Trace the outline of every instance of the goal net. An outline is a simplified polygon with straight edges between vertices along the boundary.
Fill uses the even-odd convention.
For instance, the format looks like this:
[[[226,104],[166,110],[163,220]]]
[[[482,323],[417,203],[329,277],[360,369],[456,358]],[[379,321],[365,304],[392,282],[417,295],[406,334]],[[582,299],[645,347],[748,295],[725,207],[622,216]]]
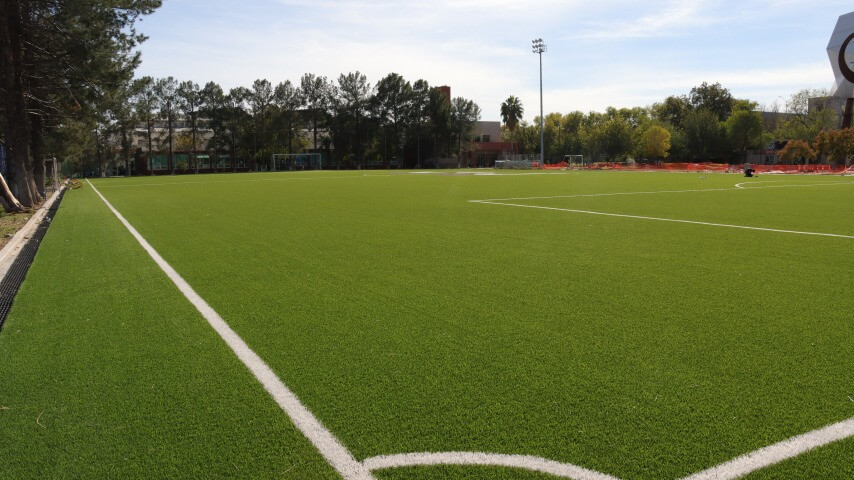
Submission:
[[[583,155],[565,155],[564,160],[569,166],[578,167],[584,167],[584,159]]]
[[[316,170],[322,170],[322,158],[320,153],[297,153],[295,154],[273,154],[272,157],[271,167],[272,171]]]

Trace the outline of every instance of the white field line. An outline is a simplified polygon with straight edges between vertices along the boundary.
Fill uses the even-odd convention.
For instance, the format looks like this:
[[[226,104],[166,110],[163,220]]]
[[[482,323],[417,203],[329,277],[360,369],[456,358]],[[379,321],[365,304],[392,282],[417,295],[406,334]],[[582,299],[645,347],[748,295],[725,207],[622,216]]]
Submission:
[[[169,278],[197,309],[291,419],[296,427],[311,441],[329,463],[347,480],[368,480],[374,478],[368,469],[354,458],[350,451],[321,423],[271,369],[224,320],[161,256],[141,235],[107,200],[87,179],[89,184],[107,206],[116,216]]]
[[[778,463],[784,460],[798,456],[815,448],[854,436],[854,416],[852,418],[806,433],[760,449],[714,467],[694,474],[684,478],[683,480],[727,480],[736,479],[755,471]]]
[[[854,236],[829,233],[788,230],[749,226],[717,223],[667,218],[633,215],[603,212],[575,209],[519,204],[493,201],[479,200],[470,200],[469,203],[474,203],[525,208],[537,209],[594,215],[666,222],[708,226],[750,230],[789,234],[793,234],[853,239]]]
[[[775,183],[781,183],[787,181],[785,180],[774,180],[770,181],[752,182],[749,181],[735,184],[735,188],[741,189],[745,188],[744,185],[754,185],[758,184]]]
[[[485,466],[495,466],[524,469],[531,471],[550,474],[559,477],[577,480],[619,480],[615,477],[571,464],[554,461],[532,456],[499,454],[476,452],[425,452],[423,453],[410,453],[379,456],[367,459],[363,462],[371,471],[390,468],[419,466],[458,465]]]
[[[646,195],[670,193],[688,193],[745,190],[768,188],[809,187],[819,186],[840,185],[854,185],[853,181],[847,182],[834,182],[806,184],[772,185],[768,186],[744,187],[737,187],[745,183],[738,184],[734,187],[715,188],[655,191],[619,192],[609,193],[582,194],[568,195],[543,196],[496,198],[477,200],[468,200],[473,203],[484,202],[493,202],[522,200],[561,199],[595,197],[621,196],[640,195]],[[770,181],[761,183],[772,183]]]
[[[564,463],[533,456],[499,454],[476,452],[422,452],[378,456],[366,459],[363,463],[371,471],[385,469],[418,466],[457,465],[498,466],[523,469],[576,480],[618,480],[616,477],[568,463]],[[854,417],[846,420],[802,434],[743,455],[714,467],[682,478],[681,480],[735,480],[753,472],[801,455],[819,447],[849,438],[854,436]]]
[[[346,480],[373,479],[372,470],[423,465],[465,465],[500,466],[530,470],[578,480],[619,480],[612,476],[574,465],[532,456],[465,452],[414,453],[376,456],[359,463],[338,440],[299,400],[283,383],[269,367],[154,249],[125,218],[121,215],[91,183],[87,181],[96,193],[185,296],[199,311],[303,433],[318,449],[323,456]],[[799,455],[818,447],[854,436],[854,417],[789,439],[744,455],[733,460],[684,478],[683,480],[734,480],[749,473]],[[472,202],[556,210],[568,210],[524,205],[504,204],[482,201]],[[629,217],[712,225],[707,223],[628,216]],[[623,215],[578,211],[610,216],[628,217]],[[732,226],[733,227],[775,231],[779,230]],[[830,234],[815,235],[840,236]]]

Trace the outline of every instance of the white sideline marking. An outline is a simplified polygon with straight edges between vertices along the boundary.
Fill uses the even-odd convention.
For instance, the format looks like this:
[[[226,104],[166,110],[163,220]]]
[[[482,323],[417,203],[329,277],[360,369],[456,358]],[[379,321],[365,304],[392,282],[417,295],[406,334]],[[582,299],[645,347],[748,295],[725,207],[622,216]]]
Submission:
[[[616,192],[610,193],[579,194],[571,195],[541,196],[521,197],[499,198],[494,198],[478,200],[470,200],[470,202],[480,202],[522,200],[556,199],[573,198],[596,197],[639,195],[646,195],[668,193],[691,193],[742,190],[770,188],[807,187],[838,185],[854,185],[854,182],[833,182],[806,184],[795,184],[746,187],[738,187],[750,182],[745,182],[737,184],[733,187],[701,189],[670,190],[658,191]],[[770,181],[762,183],[773,183]]]
[[[778,463],[782,461],[802,454],[819,447],[854,436],[854,416],[852,418],[809,432],[757,450],[711,468],[686,477],[681,480],[727,480],[736,479],[755,471]]]
[[[793,234],[853,239],[854,236],[838,234],[815,232],[789,230],[768,228],[697,221],[634,215],[612,213],[563,208],[520,204],[481,200],[470,200],[469,203],[475,203],[547,210],[615,217],[678,223],[720,227],[760,231]]]
[[[363,462],[371,471],[383,469],[416,466],[460,465],[481,466],[497,466],[523,469],[576,480],[619,480],[615,477],[571,464],[554,461],[532,456],[500,454],[476,452],[426,452],[422,453],[409,453],[378,456],[367,459]]]
[[[87,179],[87,182],[169,278],[197,309],[291,419],[296,427],[310,440],[328,462],[347,480],[367,480],[375,478],[364,465],[356,460],[346,447],[321,423],[271,369],[224,320],[221,316],[200,297],[189,284],[185,281]]]

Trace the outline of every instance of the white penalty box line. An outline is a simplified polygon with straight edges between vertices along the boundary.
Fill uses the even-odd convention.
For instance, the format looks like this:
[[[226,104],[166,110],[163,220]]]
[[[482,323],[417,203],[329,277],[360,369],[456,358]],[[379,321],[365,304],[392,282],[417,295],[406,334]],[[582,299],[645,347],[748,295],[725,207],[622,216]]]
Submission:
[[[469,200],[469,203],[504,206],[555,211],[612,217],[697,225],[790,234],[817,236],[850,239],[854,239],[854,235],[849,235],[819,232],[803,231],[710,222],[639,215],[635,215],[567,208],[509,202],[511,201],[584,198],[614,196],[647,195],[671,193],[684,193],[730,191],[737,190],[741,191],[764,188],[807,187],[837,185],[854,185],[854,182],[825,182],[827,183],[760,186],[745,188],[738,185],[733,188],[697,189],[679,190],[624,192],[589,194],[503,198],[477,200]]]
[[[375,456],[359,462],[345,446],[327,429],[270,368],[205,300],[193,289],[110,203],[88,179],[89,185],[179,290],[202,315],[287,415],[304,436],[315,446],[326,461],[346,480],[376,480],[372,473],[376,470],[422,465],[469,465],[510,467],[551,474],[560,477],[578,480],[619,480],[612,476],[576,465],[533,456],[477,452],[425,452]],[[783,441],[747,454],[685,478],[684,480],[733,480],[753,471],[778,463],[824,445],[854,436],[854,417]]]

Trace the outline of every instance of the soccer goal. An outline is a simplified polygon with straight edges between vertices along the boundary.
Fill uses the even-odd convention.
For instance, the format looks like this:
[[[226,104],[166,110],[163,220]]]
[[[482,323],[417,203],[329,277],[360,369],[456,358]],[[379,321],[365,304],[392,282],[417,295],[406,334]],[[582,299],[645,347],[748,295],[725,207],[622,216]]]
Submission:
[[[564,160],[569,166],[574,167],[584,167],[584,159],[583,155],[565,155]]]
[[[271,167],[272,171],[314,170],[322,170],[322,157],[320,153],[297,153],[295,154],[272,154]]]

